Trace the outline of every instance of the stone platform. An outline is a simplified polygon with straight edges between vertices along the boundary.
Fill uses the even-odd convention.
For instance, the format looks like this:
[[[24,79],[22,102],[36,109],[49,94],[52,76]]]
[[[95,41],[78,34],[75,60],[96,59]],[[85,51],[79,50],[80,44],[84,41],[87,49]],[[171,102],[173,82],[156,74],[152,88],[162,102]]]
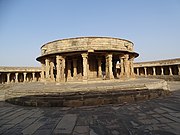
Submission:
[[[29,107],[14,105],[1,101],[0,104],[0,134],[5,135],[22,135],[20,134],[29,135],[53,135],[57,134],[70,135],[180,135],[180,130],[179,126],[180,124],[180,82],[168,82],[172,95],[162,98],[158,98],[150,100],[142,101],[137,102],[129,104],[127,103],[123,105],[121,104],[106,105],[100,106],[67,107]]]
[[[124,81],[116,80],[91,81],[85,82],[74,82],[55,84],[57,83],[40,83],[36,82],[32,83],[25,83],[13,85],[6,89],[5,96],[5,100],[11,103],[20,105],[29,106],[49,107],[51,106],[56,107],[60,106],[67,107],[90,106],[94,105],[115,104],[123,104],[129,102],[133,102],[141,100],[146,100],[159,97],[168,95],[170,94],[168,86],[166,81],[162,80],[152,79],[136,79],[132,80],[128,80]]]

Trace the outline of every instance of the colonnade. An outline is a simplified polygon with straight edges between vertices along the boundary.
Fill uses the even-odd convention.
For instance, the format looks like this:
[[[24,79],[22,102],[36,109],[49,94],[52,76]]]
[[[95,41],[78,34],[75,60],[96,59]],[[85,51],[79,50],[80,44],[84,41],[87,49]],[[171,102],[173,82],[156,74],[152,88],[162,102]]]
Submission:
[[[160,76],[169,75],[171,76],[176,75],[180,75],[180,65],[163,65],[165,66],[161,65],[163,66],[156,66],[140,67],[134,67],[134,71],[137,76],[143,76],[148,77],[146,76],[151,76],[162,75]]]
[[[125,77],[130,77],[134,76],[134,70],[133,66],[134,56],[132,56],[128,54],[123,54],[103,53],[80,53],[82,54],[68,55],[58,55],[44,58],[41,62],[41,68],[42,70],[41,75],[41,79],[44,81],[51,81],[62,82],[74,80],[85,80],[97,78],[109,79]],[[116,69],[116,64],[118,60],[121,64],[119,65],[121,70],[119,74]]]
[[[27,82],[33,82],[40,81],[40,72],[0,72],[0,84],[11,83]]]

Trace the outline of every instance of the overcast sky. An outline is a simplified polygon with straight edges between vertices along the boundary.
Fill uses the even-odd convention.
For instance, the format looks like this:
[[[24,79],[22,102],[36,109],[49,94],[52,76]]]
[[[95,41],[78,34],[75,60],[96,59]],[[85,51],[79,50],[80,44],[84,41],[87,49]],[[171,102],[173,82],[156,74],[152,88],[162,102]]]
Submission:
[[[134,43],[135,51],[141,55],[135,61],[145,61],[176,58],[180,58],[180,0],[0,0],[0,66],[39,66],[39,63],[35,60],[40,54],[40,48],[43,44],[54,40],[72,37],[89,36],[105,36],[123,38],[131,41]]]

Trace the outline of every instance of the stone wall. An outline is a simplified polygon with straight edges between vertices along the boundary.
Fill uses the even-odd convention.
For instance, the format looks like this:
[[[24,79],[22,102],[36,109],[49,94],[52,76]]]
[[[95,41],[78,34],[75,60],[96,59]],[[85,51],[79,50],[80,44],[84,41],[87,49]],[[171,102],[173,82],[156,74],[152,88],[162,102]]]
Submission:
[[[69,52],[85,51],[89,50],[109,50],[124,51],[133,52],[133,43],[130,41],[122,39],[117,38],[105,37],[81,37],[79,38],[73,38],[58,40],[51,42],[50,42],[46,44],[41,47],[41,55],[44,56],[49,54]]]

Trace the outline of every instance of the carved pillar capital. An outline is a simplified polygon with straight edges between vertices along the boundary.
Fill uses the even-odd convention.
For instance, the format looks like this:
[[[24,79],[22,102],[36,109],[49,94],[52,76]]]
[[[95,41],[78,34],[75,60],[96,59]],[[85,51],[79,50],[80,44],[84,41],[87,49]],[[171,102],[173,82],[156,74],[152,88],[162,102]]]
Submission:
[[[82,58],[88,58],[88,54],[87,53],[83,53],[82,55],[81,53]]]

